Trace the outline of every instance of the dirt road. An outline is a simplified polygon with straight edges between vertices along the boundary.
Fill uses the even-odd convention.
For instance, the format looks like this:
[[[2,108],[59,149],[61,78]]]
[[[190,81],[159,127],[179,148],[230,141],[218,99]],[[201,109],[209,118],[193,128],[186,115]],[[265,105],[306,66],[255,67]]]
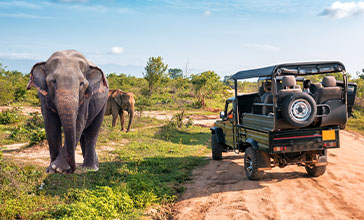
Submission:
[[[266,173],[264,179],[260,181],[251,181],[247,179],[243,170],[243,154],[237,155],[233,153],[226,153],[222,161],[210,161],[208,165],[195,171],[193,181],[186,185],[186,190],[181,199],[174,205],[174,219],[214,219],[218,220],[229,219],[335,219],[364,219],[364,139],[341,130],[341,148],[329,150],[329,164],[324,175],[317,178],[309,178],[303,167],[291,166],[281,169],[277,167]]]

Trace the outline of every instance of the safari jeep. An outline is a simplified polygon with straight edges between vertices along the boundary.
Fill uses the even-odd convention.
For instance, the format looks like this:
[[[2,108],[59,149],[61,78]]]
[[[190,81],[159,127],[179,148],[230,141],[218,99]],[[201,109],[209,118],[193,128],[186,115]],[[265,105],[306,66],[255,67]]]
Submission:
[[[309,176],[317,177],[324,174],[328,163],[327,156],[327,149],[340,148],[339,135],[339,130],[345,128],[351,108],[354,103],[356,90],[356,84],[348,83],[344,65],[339,62],[311,62],[309,63],[294,63],[277,65],[263,68],[241,71],[231,76],[235,86],[235,96],[226,100],[225,111],[220,113],[220,118],[211,129],[212,159],[217,160],[222,159],[222,152],[233,151],[237,153],[244,152],[244,168],[247,177],[253,181],[263,177],[264,171],[276,166],[283,167],[294,164],[304,166]],[[256,93],[246,94],[238,94],[238,80],[249,79],[258,78],[258,88]]]

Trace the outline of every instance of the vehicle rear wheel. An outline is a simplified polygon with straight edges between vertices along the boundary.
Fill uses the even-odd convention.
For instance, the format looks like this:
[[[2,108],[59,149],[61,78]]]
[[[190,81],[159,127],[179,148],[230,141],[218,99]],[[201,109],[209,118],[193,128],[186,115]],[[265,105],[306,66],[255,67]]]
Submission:
[[[244,169],[247,177],[251,180],[258,180],[262,178],[264,174],[264,171],[258,171],[258,167],[257,154],[256,149],[255,151],[252,147],[248,147],[245,151],[244,160]]]
[[[216,134],[212,134],[211,139],[212,156],[212,159],[215,160],[221,160],[222,158],[222,148],[221,144],[219,144],[217,143],[217,139]]]
[[[292,125],[296,127],[305,127],[311,124],[315,118],[317,111],[317,106],[315,101],[311,96],[306,93],[302,92],[298,92],[300,93],[295,93],[290,96],[286,97],[282,105],[282,116],[285,120],[287,122]]]
[[[305,168],[309,176],[313,177],[317,177],[322,175],[324,174],[326,170],[326,166],[307,166],[306,164]]]

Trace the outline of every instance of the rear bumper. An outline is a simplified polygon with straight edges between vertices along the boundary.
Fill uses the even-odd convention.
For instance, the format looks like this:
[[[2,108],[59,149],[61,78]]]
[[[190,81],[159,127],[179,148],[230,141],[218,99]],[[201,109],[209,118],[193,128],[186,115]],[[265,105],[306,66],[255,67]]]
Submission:
[[[339,135],[339,126],[334,127],[318,128],[309,129],[293,130],[274,132],[270,135],[270,153],[274,154],[296,152],[300,152],[322,150],[332,148],[340,148]]]

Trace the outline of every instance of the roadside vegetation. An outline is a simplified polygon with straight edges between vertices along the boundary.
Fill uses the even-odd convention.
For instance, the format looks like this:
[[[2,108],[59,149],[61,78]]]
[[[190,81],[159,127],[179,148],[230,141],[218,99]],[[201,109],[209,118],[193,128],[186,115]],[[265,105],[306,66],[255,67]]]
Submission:
[[[107,117],[102,127],[98,141],[98,146],[106,145],[114,149],[100,156],[100,170],[96,172],[86,172],[78,170],[72,175],[55,174],[47,175],[44,171],[44,167],[39,167],[28,164],[20,164],[0,156],[0,194],[1,198],[0,205],[0,219],[55,219],[131,219],[140,218],[146,214],[146,208],[153,206],[162,207],[176,200],[177,196],[184,190],[182,183],[190,179],[191,172],[195,167],[203,164],[207,161],[204,156],[207,152],[209,132],[208,128],[189,126],[178,127],[174,122],[170,123],[151,118],[139,118],[133,131],[128,133],[120,132],[119,127],[111,127],[111,118]]]
[[[190,179],[192,170],[196,167],[206,163],[205,156],[208,152],[209,128],[192,126],[192,121],[184,119],[193,111],[193,115],[207,115],[216,114],[223,109],[226,98],[232,96],[233,83],[226,77],[221,80],[218,74],[213,71],[208,71],[188,75],[180,69],[168,67],[161,57],[151,57],[147,63],[143,78],[122,74],[110,73],[107,78],[111,89],[119,89],[134,93],[136,98],[136,116],[130,133],[120,132],[120,121],[115,128],[111,127],[111,117],[106,117],[101,129],[97,146],[105,146],[112,150],[99,154],[100,168],[99,172],[87,172],[79,170],[73,175],[52,174],[48,175],[44,172],[45,167],[28,163],[23,163],[4,156],[6,149],[0,150],[0,219],[137,219],[146,216],[162,215],[168,219],[168,211],[159,210],[174,202],[183,189],[183,183]],[[45,141],[45,133],[42,116],[38,113],[25,114],[20,110],[21,106],[39,106],[39,101],[35,90],[25,90],[29,75],[14,71],[5,70],[0,63],[0,105],[10,107],[0,113],[0,145],[19,143],[28,143],[26,147],[39,144]],[[364,74],[359,74],[352,80],[358,84],[357,98],[354,110],[354,117],[350,119],[347,128],[364,134]],[[165,121],[143,116],[143,110],[178,110],[171,120]],[[258,85],[253,82],[239,82],[240,93],[256,92]]]

